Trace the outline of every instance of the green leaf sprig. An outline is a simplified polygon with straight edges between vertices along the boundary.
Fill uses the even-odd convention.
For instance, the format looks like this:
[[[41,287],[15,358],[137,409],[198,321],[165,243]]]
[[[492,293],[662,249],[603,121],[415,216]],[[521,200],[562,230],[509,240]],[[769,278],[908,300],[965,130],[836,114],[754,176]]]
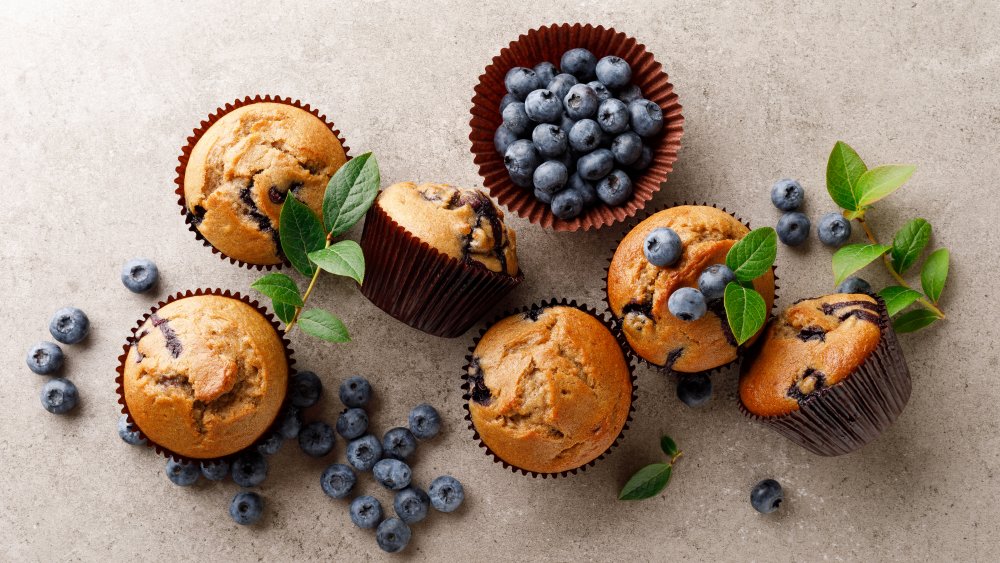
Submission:
[[[762,328],[768,317],[766,302],[753,286],[753,280],[767,273],[773,266],[777,252],[777,236],[775,230],[769,226],[753,230],[731,247],[726,257],[726,266],[735,273],[736,280],[726,285],[723,301],[729,326],[737,343],[741,345],[751,338]]]
[[[662,436],[660,443],[661,449],[670,461],[650,464],[637,471],[628,481],[619,494],[619,500],[640,500],[650,498],[660,493],[667,485],[671,477],[673,465],[682,454],[673,440],[668,436]]]
[[[949,252],[942,247],[931,253],[922,266],[920,275],[922,292],[914,289],[902,276],[916,264],[930,242],[932,227],[925,219],[919,218],[907,222],[894,236],[891,245],[880,244],[866,219],[866,213],[871,211],[872,205],[900,188],[914,173],[916,167],[909,165],[884,165],[869,169],[856,151],[844,142],[837,141],[828,160],[826,176],[827,190],[834,202],[843,209],[844,217],[859,222],[869,243],[846,245],[833,255],[832,263],[835,285],[881,257],[885,267],[897,283],[881,290],[879,294],[885,301],[896,331],[902,333],[916,331],[946,317],[938,304],[949,272]]]
[[[313,291],[321,271],[353,279],[359,284],[364,283],[365,259],[360,245],[352,240],[332,241],[347,231],[363,217],[374,201],[380,186],[380,173],[375,157],[369,152],[352,159],[342,166],[329,181],[324,196],[322,221],[306,206],[291,194],[284,203],[279,216],[279,237],[282,251],[297,272],[310,279],[305,293],[300,293],[297,283],[288,275],[280,273],[266,274],[250,286],[270,298],[276,315],[285,323],[286,335],[297,325],[305,333],[325,341],[337,343],[351,341],[345,324],[334,315],[321,309],[306,309],[306,304]]]

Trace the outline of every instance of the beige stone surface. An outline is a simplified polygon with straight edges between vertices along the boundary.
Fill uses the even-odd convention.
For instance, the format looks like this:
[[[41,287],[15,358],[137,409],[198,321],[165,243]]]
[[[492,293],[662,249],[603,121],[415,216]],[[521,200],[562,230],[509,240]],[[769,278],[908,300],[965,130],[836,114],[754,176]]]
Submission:
[[[0,560],[204,560],[381,559],[372,534],[352,527],[343,504],[322,495],[317,476],[332,459],[309,459],[288,443],[272,461],[262,525],[239,528],[226,515],[233,483],[176,488],[163,476],[163,461],[151,451],[125,446],[115,433],[114,361],[134,320],[158,298],[199,285],[245,291],[258,274],[222,262],[185,230],[172,189],[176,156],[190,130],[214,107],[247,94],[272,93],[302,98],[336,120],[354,153],[376,151],[385,184],[411,179],[479,186],[467,139],[470,101],[478,75],[503,45],[528,28],[561,20],[607,24],[640,38],[667,68],[684,105],[686,131],[677,169],[653,204],[698,199],[723,205],[760,226],[778,220],[766,194],[772,181],[785,175],[802,179],[812,219],[833,208],[823,189],[826,158],[835,140],[846,139],[871,163],[908,162],[920,166],[912,181],[869,216],[883,239],[914,215],[934,224],[934,243],[952,249],[952,274],[943,299],[948,321],[902,340],[915,381],[911,403],[893,428],[861,452],[834,459],[819,459],[739,415],[734,372],[720,375],[712,403],[697,411],[682,406],[665,376],[639,367],[639,411],[622,447],[592,470],[568,479],[536,480],[511,473],[484,457],[463,424],[459,375],[470,337],[445,341],[416,332],[385,316],[342,280],[322,279],[315,300],[345,318],[355,341],[335,347],[294,335],[298,365],[316,370],[331,390],[349,374],[361,373],[373,380],[379,395],[374,422],[381,430],[400,423],[418,400],[437,404],[446,421],[442,437],[421,447],[414,473],[421,484],[446,471],[465,482],[469,500],[456,515],[433,514],[416,528],[405,558],[436,560],[996,560],[1000,542],[998,334],[996,198],[1000,11],[995,2],[697,2],[363,2],[6,2],[0,4],[0,172],[6,196],[0,211],[0,313],[5,361],[0,403]],[[527,280],[504,304],[514,307],[556,295],[601,304],[603,267],[620,227],[585,233],[549,233],[518,219],[514,221]],[[46,337],[49,314],[65,303],[83,307],[93,322],[88,342],[67,348],[66,372],[80,388],[83,404],[73,416],[51,417],[36,398],[44,378],[28,372],[22,359],[29,344]],[[802,250],[780,249],[781,303],[831,290],[830,252],[814,240]],[[614,499],[630,472],[657,459],[659,434],[672,434],[685,452],[665,493],[652,500],[625,504]],[[164,275],[153,296],[133,296],[117,281],[122,262],[136,255],[154,258]],[[761,517],[747,504],[750,487],[765,476],[784,483],[788,499],[778,514]],[[316,414],[332,421],[339,407],[329,392]],[[889,278],[875,269],[868,276],[883,285]]]

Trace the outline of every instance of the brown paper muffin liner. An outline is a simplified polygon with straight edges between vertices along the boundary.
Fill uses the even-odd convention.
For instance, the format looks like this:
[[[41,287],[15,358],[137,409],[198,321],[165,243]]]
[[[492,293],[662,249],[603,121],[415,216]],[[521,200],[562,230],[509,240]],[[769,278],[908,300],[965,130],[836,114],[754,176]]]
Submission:
[[[347,160],[351,158],[347,144],[341,133],[333,123],[315,109],[297,99],[268,95],[262,96],[258,94],[252,98],[248,96],[220,107],[206,117],[187,139],[187,144],[182,147],[174,181],[177,186],[174,190],[188,229],[201,241],[222,259],[249,269],[265,270],[279,269],[284,265],[291,265],[285,258],[282,264],[253,264],[227,255],[216,248],[201,234],[192,220],[185,203],[184,186],[184,178],[191,152],[196,144],[210,127],[225,115],[234,110],[251,104],[263,102],[286,104],[306,111],[322,121],[336,137],[344,149]]]
[[[782,416],[763,417],[752,414],[740,400],[739,407],[744,416],[766,425],[812,453],[822,456],[838,456],[857,450],[884,432],[903,411],[911,393],[911,377],[882,298],[874,295],[879,305],[881,337],[878,345],[861,366],[845,379],[834,385],[816,392],[800,405],[799,410]],[[749,357],[742,371],[752,365],[753,357]]]
[[[553,298],[539,303],[520,307],[500,314],[480,330],[469,349],[462,375],[463,407],[466,412],[465,419],[468,423],[468,427],[473,433],[473,438],[493,461],[512,471],[526,476],[530,474],[534,478],[567,477],[584,471],[609,455],[620,443],[633,420],[637,398],[637,378],[634,372],[634,365],[625,351],[624,337],[608,319],[605,315],[599,314],[596,309],[564,298],[560,300]],[[602,322],[614,336],[622,350],[628,368],[632,386],[631,402],[625,424],[614,441],[602,454],[590,461],[576,468],[556,473],[535,472],[518,467],[507,462],[492,450],[481,438],[472,420],[469,402],[472,398],[469,370],[478,343],[490,328],[498,322],[513,315],[522,314],[530,310],[547,308],[552,306],[566,306],[575,308],[588,314]]]
[[[381,207],[377,199],[367,213],[360,244],[366,260],[366,274],[360,292],[374,304],[394,318],[412,327],[435,336],[453,338],[463,334],[525,278],[521,269],[515,276],[492,271],[476,263],[468,263],[443,253],[417,238],[391,218]]]
[[[679,152],[684,122],[682,107],[662,66],[646,48],[635,39],[613,29],[599,26],[563,23],[530,30],[501,50],[479,78],[472,101],[470,131],[471,149],[483,183],[493,197],[512,211],[532,223],[558,231],[571,231],[597,229],[622,221],[640,211],[667,180]],[[598,58],[614,54],[627,61],[632,69],[632,83],[638,85],[646,98],[656,103],[662,108],[665,124],[662,132],[649,143],[653,151],[653,163],[634,182],[634,191],[630,200],[621,206],[596,205],[587,209],[581,216],[568,221],[557,218],[545,204],[535,198],[531,190],[517,186],[510,180],[501,155],[496,152],[493,139],[496,129],[503,121],[498,107],[506,91],[503,78],[510,69],[517,66],[532,67],[545,60],[557,64],[565,51],[578,47],[589,48]]]
[[[649,217],[663,210],[684,205],[694,205],[707,206],[719,209],[729,214],[745,225],[748,229],[752,229],[750,223],[725,208],[713,203],[701,202],[703,203],[685,201],[661,206],[653,210],[647,211],[630,223],[611,249],[607,259],[608,264],[605,269],[605,276],[601,279],[604,283],[604,301],[607,313],[618,330],[622,335],[626,352],[631,358],[651,369],[679,379],[707,376],[711,377],[740,363],[746,351],[746,345],[737,346],[737,355],[734,360],[720,366],[698,372],[678,372],[666,366],[658,365],[647,360],[634,351],[625,337],[623,321],[616,316],[611,307],[607,290],[607,285],[611,262],[617,249],[621,242],[636,226]],[[773,316],[776,309],[779,289],[777,271],[777,265],[772,265],[772,271],[775,281],[775,290],[771,310],[764,326],[766,328],[767,323]],[[724,324],[724,330],[729,327]]]
[[[295,373],[293,366],[295,362],[289,340],[285,336],[276,318],[256,301],[238,292],[218,289],[201,288],[176,293],[154,306],[137,321],[123,347],[123,352],[118,358],[119,364],[116,368],[117,375],[115,379],[117,386],[116,391],[122,414],[126,415],[128,421],[144,440],[146,445],[152,448],[159,454],[169,459],[182,462],[211,464],[233,459],[248,451],[253,450],[273,432],[277,430],[280,423],[281,414],[288,405],[288,392],[276,418],[262,435],[251,446],[223,457],[203,459],[184,456],[154,442],[141,429],[131,415],[125,398],[124,383],[124,374],[125,364],[130,348],[136,341],[136,334],[149,317],[164,306],[175,301],[194,296],[212,295],[226,297],[241,301],[251,306],[267,319],[279,336],[284,350],[289,372],[289,382]]]

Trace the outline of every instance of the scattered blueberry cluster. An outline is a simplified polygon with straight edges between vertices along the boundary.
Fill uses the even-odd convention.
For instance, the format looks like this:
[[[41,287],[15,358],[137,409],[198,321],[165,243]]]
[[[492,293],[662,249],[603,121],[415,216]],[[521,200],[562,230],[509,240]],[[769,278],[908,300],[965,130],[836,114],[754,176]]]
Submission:
[[[49,331],[52,337],[60,343],[70,345],[76,344],[84,340],[89,331],[89,319],[82,310],[72,307],[67,307],[58,310],[50,320]],[[44,384],[40,396],[42,406],[52,414],[66,414],[75,408],[79,401],[79,393],[76,385],[64,377],[53,377]],[[42,375],[52,375],[61,370],[65,357],[63,350],[57,343],[42,340],[31,347],[26,356],[27,367],[33,372]]]
[[[631,83],[631,66],[619,56],[606,56],[599,60],[588,49],[574,48],[561,55],[560,69],[550,62],[541,62],[533,68],[514,67],[505,76],[506,93],[499,106],[504,121],[494,135],[495,148],[503,157],[512,182],[519,186],[533,189],[535,197],[548,205],[557,217],[568,220],[579,216],[585,207],[601,203],[613,206],[623,205],[632,195],[634,179],[651,164],[653,153],[647,142],[664,128],[662,110],[655,102],[645,99],[639,87]]]

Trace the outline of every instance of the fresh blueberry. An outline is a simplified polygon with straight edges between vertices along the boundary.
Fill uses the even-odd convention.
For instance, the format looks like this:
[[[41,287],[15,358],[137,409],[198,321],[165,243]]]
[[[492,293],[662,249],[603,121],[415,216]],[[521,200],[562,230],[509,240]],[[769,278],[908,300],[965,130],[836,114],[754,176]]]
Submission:
[[[598,148],[604,135],[600,125],[595,121],[591,119],[583,119],[576,122],[572,127],[568,135],[569,146],[576,151],[583,153],[588,153]]]
[[[548,160],[539,165],[533,175],[533,183],[535,190],[545,192],[553,195],[564,188],[568,180],[569,173],[565,165],[560,161],[552,160]]]
[[[398,552],[405,548],[411,538],[411,532],[408,526],[401,520],[397,518],[389,518],[379,524],[376,533],[376,540],[379,547],[384,551],[390,553]]]
[[[532,185],[534,171],[540,163],[540,157],[534,145],[530,140],[524,139],[520,139],[509,146],[504,156],[504,162],[512,180],[517,186],[527,187]]]
[[[570,88],[578,83],[577,79],[570,74],[557,74],[546,86],[546,89],[550,90],[560,101],[564,100],[570,89]]]
[[[304,426],[300,432],[298,437],[298,441],[301,448],[305,453],[313,457],[321,457],[326,455],[334,448],[335,440],[334,429],[326,423],[321,421],[315,421]]]
[[[381,503],[375,498],[371,496],[365,495],[354,498],[350,505],[350,516],[353,523],[360,528],[365,529],[371,529],[376,527],[382,521],[383,513]]]
[[[597,62],[595,55],[585,48],[575,48],[565,52],[561,57],[560,66],[562,72],[569,73],[579,80],[584,80],[589,81],[594,79]]]
[[[539,190],[535,189],[533,193],[536,199],[547,205],[551,204],[553,198],[553,194]]]
[[[712,392],[712,384],[710,379],[707,375],[701,374],[696,375],[683,376],[678,383],[676,391],[678,399],[688,406],[693,408],[703,405],[710,399]]]
[[[382,442],[382,449],[384,457],[404,460],[410,456],[415,452],[417,445],[416,439],[409,429],[401,427],[397,427],[389,430],[384,434]]]
[[[118,419],[117,428],[118,433],[121,439],[128,444],[133,445],[142,445],[146,443],[145,439],[141,437],[140,433],[132,423],[128,422],[127,416],[125,414],[121,414]]]
[[[508,92],[520,100],[524,100],[531,92],[543,86],[535,72],[531,69],[520,67],[514,67],[508,71],[505,77],[505,86]]]
[[[631,197],[633,190],[632,182],[629,176],[621,170],[614,170],[598,182],[596,186],[597,195],[601,201],[610,206],[616,206],[624,204]],[[608,149],[601,149],[600,150],[605,151]]]
[[[156,283],[158,279],[158,269],[154,262],[148,259],[142,258],[136,258],[125,263],[121,273],[121,281],[129,290],[135,293],[143,293],[151,289]]]
[[[230,474],[231,468],[230,463],[226,461],[219,461],[217,462],[201,462],[200,467],[201,475],[205,478],[212,481],[220,481]]]
[[[851,234],[851,224],[840,212],[832,212],[824,215],[820,220],[818,224],[818,235],[821,242],[826,245],[835,247],[839,247],[846,243]]]
[[[43,387],[40,396],[42,406],[49,412],[53,414],[64,414],[70,411],[77,405],[79,398],[77,387],[70,381],[64,378],[54,378],[47,381]]]
[[[494,145],[497,152],[501,155],[505,153],[507,149],[514,141],[518,140],[518,135],[516,134],[503,124],[501,124],[497,129],[494,136]]]
[[[408,425],[411,432],[416,438],[423,440],[428,440],[433,438],[440,432],[441,422],[441,417],[437,410],[431,405],[426,403],[422,403],[413,408],[408,415]]]
[[[707,301],[711,301],[723,298],[727,284],[735,280],[735,274],[730,268],[723,264],[713,264],[702,271],[698,279],[698,286]]]
[[[643,144],[640,136],[634,132],[630,131],[626,131],[613,139],[610,149],[612,152],[614,159],[618,164],[627,166],[633,164],[642,156]]]
[[[691,321],[700,319],[707,312],[707,307],[704,295],[697,289],[690,287],[683,287],[674,291],[670,296],[668,300],[668,310],[677,318],[684,321]]]
[[[240,525],[251,525],[259,521],[263,513],[263,498],[258,494],[251,491],[241,491],[236,494],[231,503],[229,510],[230,515],[235,522]]]
[[[673,229],[666,227],[659,227],[652,230],[645,239],[643,249],[644,254],[647,260],[655,266],[662,267],[670,266],[676,263],[682,255],[683,247],[681,239]]]
[[[502,111],[503,125],[518,136],[524,136],[529,132],[533,124],[526,111],[524,102],[515,102],[506,106]]]
[[[802,205],[804,197],[804,190],[801,186],[798,181],[791,179],[781,179],[773,184],[771,190],[771,200],[774,206],[782,211],[792,211],[796,210]]]
[[[199,467],[195,464],[168,459],[165,469],[165,472],[169,480],[176,485],[181,486],[190,486],[196,483],[200,475]]]
[[[571,87],[569,91],[563,99],[563,104],[569,117],[577,120],[587,118],[591,118],[595,115],[601,101],[596,92],[588,84],[577,84]]]
[[[552,91],[545,89],[539,89],[530,93],[526,99],[524,105],[526,113],[531,120],[540,123],[560,123],[563,111],[562,102]]]
[[[42,375],[49,375],[58,371],[61,367],[64,361],[64,355],[62,350],[57,344],[46,341],[41,341],[32,346],[27,353],[26,360],[27,365],[32,372]]]
[[[262,441],[257,446],[257,451],[264,455],[274,455],[279,451],[284,439],[280,432],[276,431],[270,434]]]
[[[547,158],[558,158],[566,152],[568,145],[567,133],[558,126],[551,124],[544,123],[536,126],[532,132],[532,141],[540,155]]]
[[[341,402],[348,408],[365,407],[371,400],[373,392],[370,382],[362,376],[352,376],[341,383],[338,393]]]
[[[640,172],[648,168],[652,162],[653,158],[652,150],[647,146],[643,146],[640,156],[629,168],[633,171]]]
[[[407,464],[397,459],[389,458],[378,461],[373,468],[373,474],[376,481],[381,485],[392,490],[399,490],[405,488],[410,484],[411,476],[411,470]]]
[[[65,344],[75,344],[81,341],[86,337],[89,330],[89,319],[80,309],[72,307],[68,307],[57,310],[50,321],[49,328],[50,334],[59,342]]]
[[[576,121],[572,119],[564,112],[561,117],[559,127],[568,137],[569,133],[574,125],[575,125]]]
[[[663,118],[662,111],[659,105],[654,102],[645,99],[633,100],[628,105],[629,121],[633,130],[642,137],[649,137],[661,132],[663,125]]]
[[[640,88],[634,84],[630,84],[616,91],[616,97],[624,103],[629,104],[633,101],[643,99],[643,95]]]
[[[568,150],[559,157],[555,159],[563,163],[567,170],[570,175],[574,174],[576,170],[576,164],[577,158],[570,149]]]
[[[610,135],[617,135],[628,129],[629,125],[629,110],[625,103],[615,98],[610,98],[600,104],[597,115],[597,121],[603,130]]]
[[[360,408],[351,408],[344,411],[338,418],[336,422],[336,431],[347,440],[352,440],[361,436],[367,432],[369,421],[366,411]]]
[[[622,88],[629,84],[631,77],[631,69],[629,64],[622,58],[615,56],[605,56],[598,61],[595,68],[596,75],[598,80],[609,88],[614,89]]]
[[[558,73],[558,71],[553,63],[546,61],[538,63],[533,69],[541,85],[547,85]]]
[[[289,386],[290,401],[293,406],[301,408],[307,408],[316,404],[320,397],[322,390],[322,382],[316,374],[310,371],[301,371],[292,376]]]
[[[458,480],[450,476],[447,475],[438,477],[432,481],[428,492],[432,506],[437,510],[441,512],[452,512],[456,510],[464,500],[464,488]]]
[[[598,200],[597,196],[596,187],[590,182],[581,178],[578,173],[573,173],[570,177],[567,183],[567,191],[571,190],[577,192],[580,196],[584,206],[590,206]]]
[[[360,471],[370,471],[378,461],[382,459],[382,445],[375,436],[368,434],[352,441],[348,443],[346,457],[348,462],[355,468]]]
[[[429,508],[430,500],[426,492],[415,486],[410,486],[397,492],[394,499],[394,508],[396,513],[402,521],[408,524],[412,524],[422,521],[426,516]]]
[[[584,180],[596,181],[606,177],[612,170],[614,166],[614,160],[613,155],[609,149],[601,148],[580,157],[577,162],[577,172]]]
[[[596,94],[600,102],[602,102],[612,97],[611,93],[605,85],[599,81],[594,81],[587,83]]]
[[[800,212],[786,212],[779,220],[776,227],[777,234],[782,243],[791,246],[797,246],[803,243],[808,237],[811,224],[809,218],[804,214]]]
[[[268,465],[266,460],[263,455],[255,451],[248,451],[239,455],[231,464],[231,475],[233,480],[238,486],[248,488],[257,486],[264,482],[267,476],[268,470]]]
[[[329,466],[321,475],[321,487],[324,493],[331,498],[340,499],[348,496],[356,483],[356,476],[350,467],[341,463],[336,463]]]
[[[499,109],[502,115],[503,110],[510,104],[521,101],[512,94],[508,93],[502,98]]]
[[[564,189],[553,196],[550,206],[552,213],[562,220],[570,220],[579,216],[584,207],[582,195],[577,190]]]
[[[855,294],[873,294],[872,286],[865,280],[858,277],[852,276],[847,278],[837,286],[836,293]]]
[[[296,439],[300,433],[303,422],[302,414],[300,409],[292,405],[287,405],[282,413],[278,429],[282,437],[287,440]]]
[[[759,482],[751,491],[750,496],[751,504],[756,511],[765,514],[776,511],[783,499],[783,493],[781,485],[776,481],[772,479],[767,479]]]

